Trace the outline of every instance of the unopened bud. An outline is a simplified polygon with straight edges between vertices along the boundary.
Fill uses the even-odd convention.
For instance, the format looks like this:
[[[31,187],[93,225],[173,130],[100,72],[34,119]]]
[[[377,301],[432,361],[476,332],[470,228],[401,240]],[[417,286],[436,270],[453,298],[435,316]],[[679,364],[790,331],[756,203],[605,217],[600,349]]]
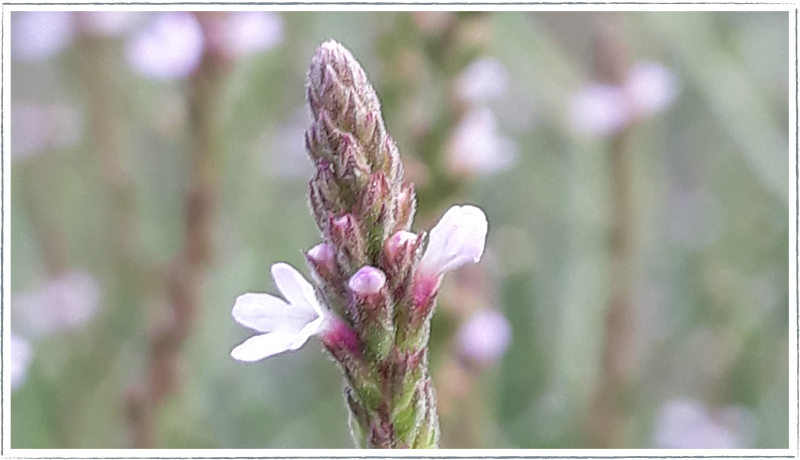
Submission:
[[[366,263],[366,258],[364,244],[359,225],[352,214],[346,214],[339,217],[334,217],[331,213],[328,217],[327,235],[329,240],[332,244],[337,255],[340,266],[345,273],[352,273],[352,271]]]
[[[352,292],[360,296],[368,296],[378,294],[385,285],[386,283],[386,276],[381,270],[371,266],[364,266],[355,274],[349,279],[348,286]]]
[[[335,254],[333,249],[328,243],[320,243],[312,248],[307,252],[307,256],[315,265],[321,269],[332,270],[335,262]]]
[[[323,334],[320,337],[323,343],[340,362],[344,361],[343,355],[356,356],[360,356],[360,347],[358,338],[355,331],[347,324],[343,321],[335,317],[331,317],[328,321],[330,323]]]
[[[414,245],[416,243],[418,236],[414,233],[402,230],[397,232],[386,241],[385,250],[387,256],[389,260],[396,260],[399,254],[410,245]]]
[[[397,203],[395,209],[395,231],[403,230],[407,231],[411,228],[416,208],[416,199],[413,184],[406,182],[401,187],[397,197]]]

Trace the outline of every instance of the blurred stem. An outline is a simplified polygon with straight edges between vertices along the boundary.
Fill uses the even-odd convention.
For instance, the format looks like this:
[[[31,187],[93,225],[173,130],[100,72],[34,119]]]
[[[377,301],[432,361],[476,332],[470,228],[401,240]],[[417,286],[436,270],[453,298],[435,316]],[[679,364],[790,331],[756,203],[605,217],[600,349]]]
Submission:
[[[125,166],[124,129],[120,114],[121,98],[113,58],[118,55],[118,44],[110,39],[80,35],[76,43],[74,69],[78,80],[85,83],[81,90],[87,103],[88,117],[87,130],[92,153],[96,156],[91,163],[100,165],[97,182],[100,187],[99,202],[107,213],[97,232],[99,243],[111,264],[108,271],[112,285],[105,303],[108,307],[100,322],[96,323],[83,346],[71,355],[68,367],[59,377],[59,389],[81,389],[78,393],[63,390],[58,393],[57,416],[60,447],[79,447],[74,415],[88,405],[87,399],[102,382],[113,376],[113,362],[117,359],[121,346],[136,328],[135,323],[142,310],[139,299],[143,289],[141,282],[149,272],[143,263],[136,233],[135,188]],[[23,186],[34,205],[32,211],[33,226],[41,236],[45,263],[51,276],[56,277],[70,268],[67,237],[61,228],[59,212],[47,206],[56,206],[52,188],[58,177],[58,162],[49,156],[43,156],[41,165],[35,160],[31,166],[31,180],[24,181]],[[81,13],[74,13],[79,24],[82,18]]]
[[[204,273],[212,260],[214,231],[217,214],[220,176],[222,95],[225,79],[230,64],[229,59],[216,44],[220,16],[225,13],[205,12],[196,14],[204,34],[206,46],[201,63],[191,78],[189,101],[190,129],[192,142],[189,172],[189,188],[186,194],[184,214],[185,224],[184,245],[167,267],[166,278],[169,307],[158,325],[150,332],[147,379],[144,395],[140,396],[140,389],[133,389],[128,396],[128,411],[137,448],[150,448],[156,441],[152,427],[156,408],[170,395],[178,391],[181,348],[189,336],[200,307]]]
[[[55,169],[54,159],[49,151],[43,153],[41,157],[14,166],[22,170],[21,193],[32,228],[39,243],[46,271],[50,277],[55,278],[69,269],[69,251],[67,238],[56,211],[58,205],[54,201],[55,196],[53,187],[57,187],[58,181],[58,176]]]
[[[633,186],[635,179],[633,171],[632,156],[628,141],[631,128],[629,125],[611,139],[609,158],[611,181],[611,225],[609,246],[610,260],[611,296],[605,319],[604,347],[602,354],[602,366],[599,386],[595,394],[589,419],[589,443],[594,448],[618,448],[629,447],[628,420],[632,412],[631,408],[635,369],[635,358],[632,353],[636,347],[635,332],[636,313],[632,300],[635,224],[633,204]],[[627,68],[627,51],[615,35],[618,28],[616,15],[604,14],[598,17],[599,33],[597,37],[597,73],[600,79],[612,84],[622,84]]]

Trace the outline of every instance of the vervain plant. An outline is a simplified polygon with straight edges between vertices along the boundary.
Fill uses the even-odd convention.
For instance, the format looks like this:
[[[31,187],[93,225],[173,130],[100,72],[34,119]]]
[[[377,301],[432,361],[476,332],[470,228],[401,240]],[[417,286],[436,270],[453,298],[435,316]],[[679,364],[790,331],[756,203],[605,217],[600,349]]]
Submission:
[[[443,273],[481,260],[489,225],[483,212],[475,206],[453,206],[429,233],[410,233],[416,206],[414,186],[403,179],[403,168],[397,147],[384,126],[379,100],[362,67],[347,49],[331,39],[318,48],[310,66],[306,88],[308,104],[314,121],[306,132],[306,149],[317,170],[310,182],[309,203],[313,217],[321,233],[322,242],[305,253],[314,280],[313,286],[295,269],[284,262],[273,265],[271,273],[285,300],[263,293],[247,293],[237,298],[232,313],[236,322],[260,333],[235,348],[230,355],[238,361],[251,362],[301,347],[313,334],[318,336],[345,376],[345,398],[350,411],[351,432],[358,446],[374,448],[437,448],[439,433],[436,399],[428,368],[428,346],[430,326]]]

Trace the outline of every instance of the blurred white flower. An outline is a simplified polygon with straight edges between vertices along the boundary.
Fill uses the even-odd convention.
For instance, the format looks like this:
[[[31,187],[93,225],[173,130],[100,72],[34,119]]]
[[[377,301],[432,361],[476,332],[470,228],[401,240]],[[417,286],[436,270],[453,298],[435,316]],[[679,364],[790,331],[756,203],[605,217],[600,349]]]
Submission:
[[[484,103],[503,94],[507,87],[508,83],[508,73],[504,65],[498,60],[491,58],[479,58],[472,61],[457,78],[455,82],[455,90],[458,97],[463,100],[470,103]]]
[[[75,28],[71,12],[41,11],[24,11],[20,12],[13,12],[11,16],[11,54],[13,58],[22,61],[39,61],[44,60],[56,54],[72,42],[75,35]]]
[[[677,80],[673,72],[661,64],[650,62],[639,62],[627,72],[624,89],[633,107],[633,112],[639,116],[648,116],[662,111],[669,107],[676,99],[678,92]]]
[[[574,127],[578,132],[591,135],[604,136],[613,134],[623,129],[631,120],[631,116],[626,95],[622,89],[615,86],[602,84],[592,84],[583,88],[573,97],[570,107],[571,120]]]
[[[467,113],[455,129],[448,143],[447,150],[447,165],[452,173],[463,175],[488,175],[508,168],[516,162],[518,146],[512,139],[501,136],[498,132],[497,121],[490,109],[483,107],[477,107]]]
[[[130,11],[84,11],[75,13],[78,15],[78,23],[82,32],[91,35],[107,37],[116,37],[120,36],[128,31],[142,15],[142,12]]]
[[[656,448],[675,449],[737,449],[750,448],[755,438],[754,434],[756,421],[754,415],[746,409],[736,406],[729,406],[713,412],[699,402],[688,399],[676,399],[667,402],[662,406],[658,413],[654,432],[653,441]]]
[[[511,340],[511,327],[504,315],[496,310],[485,309],[474,313],[460,328],[457,335],[458,349],[461,355],[480,364],[485,365],[495,362],[506,352]]]
[[[12,299],[12,308],[24,323],[27,330],[36,335],[45,335],[67,330],[73,330],[79,328],[89,322],[98,309],[100,299],[99,286],[94,277],[88,273],[80,271],[74,271],[65,274],[51,281],[38,290],[14,295]]]
[[[46,105],[24,104],[16,104],[11,106],[10,143],[10,153],[13,158],[31,157],[51,149],[59,149],[66,148],[75,144],[79,141],[82,133],[82,119],[79,111],[74,107],[56,104]]]
[[[126,52],[128,64],[135,70],[146,77],[166,80],[183,78],[187,77],[193,73],[201,61],[204,49],[204,40],[202,31],[197,20],[190,12],[161,12],[153,15],[148,25],[128,42]]]
[[[596,83],[585,86],[573,96],[570,106],[570,116],[572,125],[577,132],[597,136],[610,136],[624,129],[632,122],[647,118],[665,110],[674,102],[678,94],[677,80],[673,72],[663,65],[644,61],[636,64],[627,72],[624,83],[620,86]]]
[[[222,42],[229,54],[235,57],[270,49],[278,45],[283,39],[283,20],[279,13],[262,11],[236,11],[228,14],[224,21],[224,35]]]
[[[12,391],[16,389],[23,384],[27,377],[27,370],[32,358],[32,352],[30,344],[23,339],[15,335],[13,332],[9,331],[10,357],[9,367],[10,382]]]
[[[232,350],[231,355],[236,361],[253,362],[281,353],[298,349],[312,336],[326,331],[329,324],[328,315],[317,299],[314,288],[297,270],[285,263],[277,263],[272,266],[271,272],[277,286],[287,301],[266,293],[248,293],[237,297],[231,314],[237,323],[261,333],[248,339]]]

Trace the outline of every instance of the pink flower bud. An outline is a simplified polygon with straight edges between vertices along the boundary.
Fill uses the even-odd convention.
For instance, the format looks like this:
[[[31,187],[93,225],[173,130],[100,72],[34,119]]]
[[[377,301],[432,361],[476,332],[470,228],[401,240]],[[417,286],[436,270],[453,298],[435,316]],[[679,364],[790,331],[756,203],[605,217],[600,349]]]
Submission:
[[[321,243],[311,248],[307,253],[307,257],[319,267],[328,270],[332,270],[335,257],[333,248],[328,243]]]
[[[360,352],[359,342],[355,331],[350,326],[340,319],[334,316],[328,317],[328,323],[324,331],[320,337],[322,341],[335,356],[344,352],[353,355],[358,355]]]
[[[333,223],[334,227],[340,230],[346,231],[347,229],[350,225],[351,216],[349,215],[343,215],[345,216],[338,217],[333,220]]]
[[[395,210],[395,230],[407,230],[411,228],[416,204],[414,189],[413,184],[406,182],[401,187],[397,197],[397,204]]]
[[[375,295],[383,288],[386,282],[386,276],[381,270],[371,266],[364,266],[350,278],[348,285],[351,291],[358,295],[362,296]]]
[[[401,230],[397,232],[388,239],[386,243],[385,250],[389,260],[394,260],[398,257],[398,253],[406,246],[406,242],[412,245],[417,241],[417,235],[411,232]]]

